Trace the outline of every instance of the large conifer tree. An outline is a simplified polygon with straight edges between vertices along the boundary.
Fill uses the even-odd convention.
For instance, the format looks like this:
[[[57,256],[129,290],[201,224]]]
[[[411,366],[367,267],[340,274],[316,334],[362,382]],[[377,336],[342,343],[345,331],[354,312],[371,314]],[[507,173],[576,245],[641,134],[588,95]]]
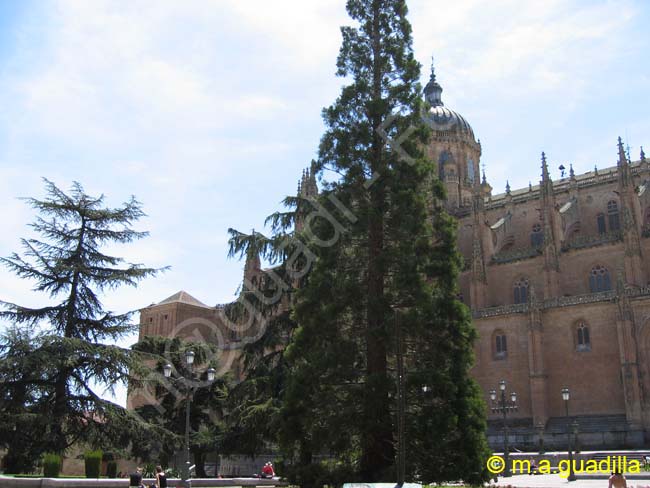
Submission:
[[[11,322],[17,327],[38,331],[38,340],[31,343],[35,349],[20,357],[19,367],[12,381],[2,385],[3,392],[13,390],[29,391],[37,401],[32,403],[30,411],[44,421],[44,429],[37,441],[41,451],[63,452],[76,441],[103,444],[114,442],[128,443],[128,432],[138,422],[121,407],[101,398],[100,389],[126,382],[132,374],[138,374],[139,362],[130,350],[118,346],[114,342],[135,329],[130,320],[132,313],[115,314],[104,309],[100,294],[126,284],[134,286],[142,279],[156,274],[158,270],[126,262],[121,258],[104,253],[102,248],[108,245],[132,242],[148,234],[131,229],[132,224],[144,215],[139,203],[133,198],[117,208],[104,207],[104,196],[93,197],[86,194],[77,182],[67,194],[45,179],[47,196],[44,200],[30,198],[26,201],[40,213],[31,227],[42,239],[23,239],[24,255],[15,254],[0,261],[20,278],[35,281],[34,291],[47,293],[54,302],[36,309],[2,301],[5,310],[0,313],[0,318]],[[5,424],[20,421],[9,416],[2,419]]]
[[[400,420],[404,421],[407,477],[430,482],[461,479],[479,483],[485,476],[484,460],[486,453],[484,407],[477,387],[469,375],[475,334],[467,308],[457,299],[457,281],[461,260],[456,248],[455,222],[443,209],[444,189],[423,151],[429,132],[422,119],[418,63],[414,58],[406,5],[404,0],[347,0],[347,10],[358,26],[342,28],[343,41],[337,63],[339,75],[349,81],[334,104],[323,111],[326,131],[322,138],[316,170],[335,172],[339,177],[329,184],[313,204],[311,217],[302,199],[286,201],[298,205],[296,218],[301,224],[295,236],[308,245],[316,260],[305,278],[288,282],[298,286],[293,298],[293,320],[296,325],[285,352],[289,372],[282,395],[282,426],[277,435],[285,450],[297,453],[300,464],[307,467],[318,453],[334,454],[349,480],[351,469],[362,481],[395,480],[395,460]],[[278,244],[286,255],[291,253],[283,234],[292,219],[280,214],[271,217],[277,234],[266,240],[232,232],[231,250],[242,252],[253,245],[270,259],[278,257]],[[305,485],[333,482],[313,467],[299,472],[298,481]],[[398,415],[398,355],[403,360],[404,414]]]

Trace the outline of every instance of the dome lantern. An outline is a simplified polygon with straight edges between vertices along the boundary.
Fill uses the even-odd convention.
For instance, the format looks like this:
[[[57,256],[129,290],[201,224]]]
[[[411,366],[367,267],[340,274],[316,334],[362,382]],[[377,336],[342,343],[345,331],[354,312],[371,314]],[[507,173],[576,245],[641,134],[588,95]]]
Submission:
[[[442,88],[436,80],[435,70],[432,59],[431,73],[431,77],[424,90],[425,99],[431,107],[425,115],[425,119],[430,128],[437,132],[450,131],[454,131],[465,136],[469,136],[473,141],[474,137],[473,131],[467,120],[457,112],[446,107],[441,99]]]
[[[434,63],[432,57],[431,72],[430,79],[426,86],[424,90],[425,96],[426,101],[433,107],[443,106],[444,105],[441,99],[441,94],[443,90],[441,86],[437,83],[436,79]]]

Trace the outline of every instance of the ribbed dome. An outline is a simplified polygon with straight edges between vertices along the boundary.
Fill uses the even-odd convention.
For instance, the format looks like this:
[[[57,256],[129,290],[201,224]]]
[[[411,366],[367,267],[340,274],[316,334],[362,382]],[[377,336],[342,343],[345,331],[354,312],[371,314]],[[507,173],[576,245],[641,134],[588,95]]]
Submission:
[[[431,108],[425,117],[427,124],[435,131],[456,131],[470,135],[473,139],[474,135],[472,128],[465,118],[458,113],[441,105],[438,105]]]

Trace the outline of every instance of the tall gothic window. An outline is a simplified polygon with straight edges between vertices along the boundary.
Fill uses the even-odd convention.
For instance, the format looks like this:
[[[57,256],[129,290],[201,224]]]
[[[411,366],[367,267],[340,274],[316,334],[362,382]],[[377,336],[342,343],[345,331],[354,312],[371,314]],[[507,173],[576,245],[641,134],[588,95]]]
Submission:
[[[439,177],[442,181],[443,180],[445,175],[444,170],[444,164],[451,159],[451,154],[447,151],[442,151],[440,154],[438,161],[438,167]]]
[[[528,288],[529,284],[527,279],[522,278],[515,282],[514,287],[514,304],[527,303],[528,301]]]
[[[592,268],[589,278],[590,290],[593,293],[598,292],[607,291],[611,290],[611,283],[609,271],[605,267],[598,265]]]
[[[471,158],[467,162],[467,178],[469,182],[469,183],[473,185],[475,181],[475,177],[474,162]]]
[[[590,333],[588,326],[584,323],[580,322],[577,327],[576,332],[576,350],[582,352],[591,350]]]
[[[531,235],[531,246],[535,248],[543,245],[544,238],[542,230],[541,224],[537,223],[533,225]]]
[[[617,201],[612,200],[607,203],[607,209],[609,228],[610,232],[615,232],[619,230],[620,226],[618,206]]]
[[[493,343],[494,351],[494,359],[500,360],[507,358],[507,342],[505,333],[501,330],[497,330],[494,334],[494,339]]]
[[[598,232],[601,236],[602,235],[606,233],[606,224],[605,217],[603,213],[599,213],[597,216],[597,222]]]

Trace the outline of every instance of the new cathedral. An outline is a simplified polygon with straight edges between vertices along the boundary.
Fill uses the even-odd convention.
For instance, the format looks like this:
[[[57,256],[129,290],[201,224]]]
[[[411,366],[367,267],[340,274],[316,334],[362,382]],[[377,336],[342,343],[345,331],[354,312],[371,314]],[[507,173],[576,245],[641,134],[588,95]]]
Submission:
[[[472,373],[483,392],[487,408],[489,444],[498,449],[502,444],[505,431],[512,446],[525,450],[537,449],[542,443],[549,447],[564,448],[568,429],[572,429],[581,448],[640,448],[650,436],[650,165],[642,150],[639,160],[632,161],[619,138],[617,151],[613,140],[610,167],[576,175],[571,167],[567,176],[553,182],[544,153],[540,156],[539,184],[494,194],[484,175],[480,174],[481,146],[467,120],[442,102],[442,89],[433,71],[423,93],[430,107],[425,119],[433,131],[427,150],[447,191],[447,209],[458,221],[458,248],[465,261],[459,280],[460,299],[470,308],[478,334]],[[224,347],[223,369],[241,377],[238,353],[245,334],[225,322],[222,305],[210,306],[200,302],[184,291],[140,310],[140,335],[181,336],[218,343]],[[255,284],[265,276],[258,257],[252,256],[245,263],[244,282]],[[315,196],[318,192],[314,173],[305,171],[299,189],[302,196]],[[501,382],[505,382],[508,411],[505,422],[500,407],[492,402],[492,389],[499,395]],[[144,390],[130,392],[128,403],[130,409],[154,400]],[[569,389],[570,400],[563,399],[562,389]]]

